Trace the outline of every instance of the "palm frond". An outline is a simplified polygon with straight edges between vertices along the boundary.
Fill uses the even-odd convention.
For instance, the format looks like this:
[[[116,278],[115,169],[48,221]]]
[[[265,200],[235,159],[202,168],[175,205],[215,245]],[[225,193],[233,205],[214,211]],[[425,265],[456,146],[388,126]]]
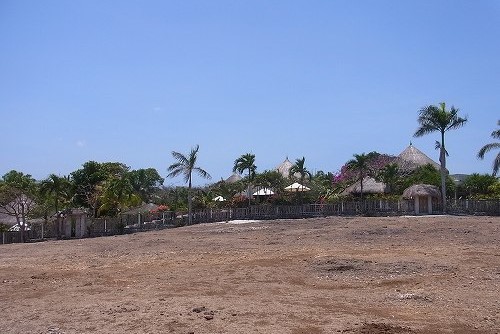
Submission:
[[[496,157],[493,163],[493,171],[492,175],[495,176],[496,176],[500,168],[500,152]]]
[[[439,141],[435,141],[435,148],[436,150],[440,150],[441,148],[441,143]],[[446,156],[449,156],[449,154],[445,148],[445,152]]]
[[[480,150],[477,155],[478,158],[483,159],[485,155],[485,154],[494,149],[500,149],[500,143],[491,143],[483,146]]]
[[[171,153],[175,160],[176,160],[181,164],[186,165],[188,164],[188,160],[187,157],[182,154],[178,152],[172,151],[172,153]]]
[[[192,169],[195,172],[200,176],[206,179],[211,179],[211,175],[206,171],[203,169],[199,167],[196,167]]]

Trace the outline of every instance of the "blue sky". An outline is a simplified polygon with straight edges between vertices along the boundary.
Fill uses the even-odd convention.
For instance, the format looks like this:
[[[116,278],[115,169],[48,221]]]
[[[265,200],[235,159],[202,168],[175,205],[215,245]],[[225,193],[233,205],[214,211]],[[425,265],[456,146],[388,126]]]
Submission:
[[[490,173],[494,152],[482,162],[474,157],[481,146],[493,140],[490,136],[500,118],[500,2],[495,0],[335,1],[107,1],[98,0],[48,1],[0,0],[0,110],[2,135],[0,175],[14,168],[42,180],[51,173],[66,175],[90,160],[123,162],[135,169],[155,167],[163,177],[172,161],[171,150],[187,153],[196,144],[200,144],[199,165],[211,173],[213,182],[230,176],[234,160],[245,152],[255,153],[258,170],[273,169],[288,156],[293,161],[304,156],[308,170],[337,171],[353,154],[374,151],[397,155],[411,142],[437,162],[439,153],[433,147],[438,134],[413,139],[419,108],[443,101],[460,109],[470,119],[466,127],[447,134],[448,168],[452,173]],[[182,178],[165,180],[167,185],[182,185]]]

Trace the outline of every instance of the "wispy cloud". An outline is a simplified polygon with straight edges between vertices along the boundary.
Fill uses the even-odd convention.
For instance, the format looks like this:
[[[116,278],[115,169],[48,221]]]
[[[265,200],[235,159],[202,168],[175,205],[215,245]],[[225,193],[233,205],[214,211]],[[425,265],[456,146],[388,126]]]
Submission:
[[[82,147],[81,148],[86,146],[86,144],[85,140],[79,140],[76,142],[76,146],[78,147]]]

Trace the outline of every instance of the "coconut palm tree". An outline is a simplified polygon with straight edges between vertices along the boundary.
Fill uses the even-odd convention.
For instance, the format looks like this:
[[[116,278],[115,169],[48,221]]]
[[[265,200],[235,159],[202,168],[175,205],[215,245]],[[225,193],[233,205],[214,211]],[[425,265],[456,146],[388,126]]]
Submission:
[[[415,137],[420,137],[429,133],[438,132],[441,134],[441,140],[439,145],[435,145],[440,149],[440,159],[441,187],[443,206],[443,210],[446,211],[446,157],[447,153],[445,145],[445,133],[449,130],[457,129],[465,125],[467,121],[467,117],[461,117],[458,115],[459,109],[453,107],[449,110],[446,109],[446,104],[443,102],[437,106],[431,105],[420,108],[418,120],[420,126],[414,134]]]
[[[500,142],[496,142],[498,143],[490,143],[483,146],[478,153],[478,158],[483,159],[484,159],[484,155],[491,150],[496,149],[500,149]],[[492,175],[495,176],[500,168],[500,151],[493,162],[493,170]],[[497,130],[496,130],[491,133],[491,137],[495,139],[500,139],[500,129],[499,129]],[[498,126],[500,126],[500,119],[497,123]]]
[[[360,182],[360,191],[361,199],[363,199],[363,180],[368,173],[369,171],[369,164],[370,156],[364,153],[362,154],[354,154],[354,159],[349,160],[347,163],[347,168],[352,170],[358,172],[358,178]]]
[[[166,177],[175,177],[179,175],[179,174],[183,174],[184,180],[188,185],[188,225],[192,225],[192,197],[191,193],[192,185],[192,176],[193,172],[206,179],[211,179],[210,174],[200,167],[196,166],[197,156],[199,148],[199,145],[196,145],[196,147],[191,149],[190,153],[186,156],[178,152],[172,151],[172,156],[177,162],[169,166],[168,169],[169,173]]]
[[[290,169],[290,175],[300,174],[300,182],[302,183],[305,181],[306,177],[309,179],[311,178],[311,174],[304,165],[305,165],[305,157],[301,158],[303,159],[297,159],[295,163]]]
[[[237,172],[241,174],[246,170],[248,173],[248,183],[247,192],[249,203],[249,207],[251,203],[251,193],[250,188],[251,182],[255,176],[256,170],[257,168],[255,164],[255,155],[250,153],[246,153],[239,157],[234,162],[233,172]]]
[[[47,198],[51,198],[53,201],[55,212],[59,212],[59,205],[61,201],[67,201],[70,194],[70,182],[68,177],[61,177],[54,174],[50,174],[47,178],[40,183],[40,194]]]
[[[54,208],[56,215],[59,211],[61,202],[63,206],[69,202],[71,198],[71,183],[68,177],[61,177],[54,174],[50,174],[47,178],[40,183],[39,191],[43,198],[45,198],[46,202],[54,205]],[[60,224],[56,224],[57,226],[56,233],[58,238],[62,237],[61,236]]]

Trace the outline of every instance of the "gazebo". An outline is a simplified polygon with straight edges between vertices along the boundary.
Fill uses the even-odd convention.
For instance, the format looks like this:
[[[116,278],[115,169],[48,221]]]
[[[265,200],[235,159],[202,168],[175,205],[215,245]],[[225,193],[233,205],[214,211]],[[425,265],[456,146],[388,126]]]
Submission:
[[[404,190],[403,197],[409,199],[413,199],[414,201],[415,214],[433,214],[433,202],[437,203],[441,196],[440,190],[436,186],[425,184],[416,184],[418,185],[413,185]]]
[[[400,169],[408,171],[414,170],[419,167],[429,164],[433,166],[436,170],[440,170],[440,165],[430,158],[425,154],[410,143],[410,145],[397,156],[396,162]]]
[[[387,192],[387,187],[385,183],[376,181],[374,178],[368,176],[363,179],[363,194],[383,194]],[[351,194],[352,195],[361,193],[361,185],[360,181],[357,181],[342,192],[341,195],[347,195]]]
[[[232,175],[225,180],[224,181],[225,183],[232,184],[237,182],[241,180],[242,180],[242,178],[239,174],[235,173],[232,174]]]
[[[293,165],[293,163],[289,161],[288,157],[287,156],[286,158],[281,164],[277,166],[275,170],[279,172],[284,178],[289,178],[290,174],[290,170]]]

